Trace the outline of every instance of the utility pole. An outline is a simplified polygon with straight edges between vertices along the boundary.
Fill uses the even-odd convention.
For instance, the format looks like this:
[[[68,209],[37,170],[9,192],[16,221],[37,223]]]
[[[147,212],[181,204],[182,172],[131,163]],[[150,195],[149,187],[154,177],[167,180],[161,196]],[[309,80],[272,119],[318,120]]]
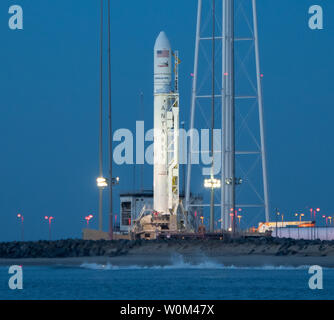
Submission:
[[[112,137],[112,119],[111,96],[111,15],[110,0],[108,0],[108,85],[109,105],[108,103],[109,109],[109,173],[110,179],[109,183],[110,201],[109,225],[109,232],[110,240],[114,239],[113,238],[113,183],[112,162],[113,158]]]

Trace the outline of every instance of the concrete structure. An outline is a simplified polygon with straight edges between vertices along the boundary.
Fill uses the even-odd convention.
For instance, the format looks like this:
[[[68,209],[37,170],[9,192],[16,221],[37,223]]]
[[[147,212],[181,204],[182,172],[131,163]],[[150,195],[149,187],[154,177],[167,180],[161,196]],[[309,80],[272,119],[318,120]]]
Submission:
[[[110,235],[109,233],[93,229],[85,228],[87,229],[83,229],[83,240],[95,240],[93,241],[102,240],[110,240]],[[120,239],[131,240],[130,235],[121,233],[119,232],[114,232],[113,235],[113,240],[122,240]]]
[[[108,232],[105,232],[98,230],[86,228],[82,230],[83,234],[83,240],[110,240],[110,236]]]

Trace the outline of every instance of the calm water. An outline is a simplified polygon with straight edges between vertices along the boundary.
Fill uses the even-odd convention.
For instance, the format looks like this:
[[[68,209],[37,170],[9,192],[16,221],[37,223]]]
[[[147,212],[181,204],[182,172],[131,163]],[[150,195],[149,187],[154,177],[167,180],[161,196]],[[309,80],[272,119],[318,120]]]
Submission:
[[[136,299],[334,299],[334,269],[323,269],[324,285],[324,290],[310,290],[308,286],[309,275],[307,267],[294,268],[283,267],[244,268],[228,267],[208,262],[197,265],[190,265],[182,262],[166,267],[140,267],[136,266],[122,267],[116,267],[108,265],[85,264],[79,267],[50,266],[46,267],[23,267],[24,289],[13,291],[8,288],[8,268],[0,266],[0,299]]]

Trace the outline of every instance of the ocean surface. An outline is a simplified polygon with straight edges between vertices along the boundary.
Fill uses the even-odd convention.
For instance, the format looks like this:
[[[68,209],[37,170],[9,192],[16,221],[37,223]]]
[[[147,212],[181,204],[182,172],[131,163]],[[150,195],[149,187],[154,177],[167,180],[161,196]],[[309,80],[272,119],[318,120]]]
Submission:
[[[243,299],[334,299],[334,269],[323,269],[323,290],[311,290],[308,285],[310,276],[307,266],[297,267],[275,267],[271,266],[257,267],[228,267],[208,261],[195,265],[186,263],[182,261],[175,261],[172,265],[147,267],[133,266],[120,267],[109,265],[86,264],[76,267],[60,266],[23,266],[23,290],[10,290],[8,284],[9,276],[7,267],[0,267],[0,300],[23,299],[53,300],[82,299],[116,299],[128,299],[132,300],[143,299],[153,300],[166,299],[193,299],[197,300],[212,299],[230,299],[234,300]]]

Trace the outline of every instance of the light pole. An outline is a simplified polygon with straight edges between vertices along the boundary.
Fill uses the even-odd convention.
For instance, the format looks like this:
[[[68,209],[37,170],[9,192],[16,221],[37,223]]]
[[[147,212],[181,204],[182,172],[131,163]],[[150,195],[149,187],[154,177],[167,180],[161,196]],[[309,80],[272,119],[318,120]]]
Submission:
[[[17,213],[17,218],[19,218],[21,222],[21,241],[24,241],[24,219],[23,215],[19,213],[18,215]]]
[[[298,240],[299,238],[299,225],[297,225],[298,235]],[[298,213],[295,213],[295,216],[298,217]]]
[[[276,210],[276,235],[277,237],[278,227],[278,216],[281,216],[281,227],[280,225],[281,231],[281,237],[282,235],[282,231],[284,218],[284,214],[279,212],[277,208]]]
[[[214,232],[214,189],[219,188],[221,188],[221,183],[220,179],[215,179],[212,174],[211,179],[205,179],[204,182],[204,186],[205,188],[209,188],[211,189],[211,193],[210,212],[210,229],[209,227],[210,232]]]
[[[313,215],[313,208],[310,208],[310,217],[312,221]]]
[[[117,226],[117,214],[115,214],[114,216],[114,220],[115,219],[113,228],[116,230]]]
[[[233,230],[236,228],[234,228],[235,214],[233,208],[231,208],[232,213],[230,213],[231,221],[231,225],[229,229],[229,231],[234,232]]]
[[[119,184],[120,179],[118,178],[120,177],[111,178],[111,183],[109,183],[108,179],[101,176],[97,178],[97,187],[99,188],[100,192],[99,212],[99,230],[102,231],[103,222],[102,211],[102,190],[109,186],[112,189],[113,186]],[[110,234],[110,238],[112,238],[112,231],[109,230]],[[110,228],[112,228],[112,221],[110,221]],[[112,215],[110,212],[110,217],[112,220]]]
[[[85,219],[87,222],[87,228],[89,228],[89,222],[93,217],[93,215],[89,215],[85,217]]]
[[[297,212],[295,215],[297,218],[299,216],[300,223],[302,221],[302,217],[305,215],[302,213],[298,214]]]
[[[224,220],[220,219],[217,221],[221,223],[220,224],[221,230],[222,228],[222,221]]]
[[[278,235],[278,217],[280,214],[278,210],[278,208],[276,208],[275,211],[276,215],[275,213],[276,221],[276,233],[275,231],[276,234],[276,238]]]
[[[101,176],[96,179],[97,185],[97,186],[99,189],[99,231],[102,231],[103,221],[102,211],[103,209],[103,189],[105,189],[108,185],[107,179],[102,176]]]
[[[300,223],[302,221],[302,217],[305,215],[302,213],[298,214],[297,212],[295,215],[297,218],[299,216]],[[299,231],[300,225],[298,225],[298,240],[299,238]]]
[[[313,221],[313,216],[314,218],[314,222],[315,220],[315,210],[312,208],[310,208],[310,212],[311,222]],[[315,236],[314,237],[315,232],[315,228],[312,228],[311,226],[311,238],[312,240]]]
[[[113,186],[118,185],[120,180],[120,178],[118,177],[113,177],[111,178],[110,191],[110,217],[109,221],[110,225],[109,226],[109,232],[110,240],[113,240],[113,220],[112,203],[112,192]],[[110,168],[112,167],[112,164],[110,164]],[[110,171],[112,174],[112,169],[110,169]],[[117,219],[117,216],[116,217]],[[116,221],[115,222],[116,224]]]
[[[241,220],[242,216],[241,215],[237,215],[237,217],[239,220],[239,226],[240,228]]]
[[[235,219],[238,218],[239,220],[239,228],[241,228],[241,217],[242,219],[241,212],[242,210],[243,209],[239,208],[235,210]],[[239,211],[239,216],[238,214]]]
[[[316,222],[316,213],[320,213],[320,208],[316,208],[318,209],[314,210],[314,218]]]
[[[195,222],[195,229],[197,233],[198,231],[198,222],[197,211],[194,212]]]
[[[320,208],[315,208],[317,209],[313,209],[314,221],[314,240],[316,237],[316,213],[319,213],[320,212]],[[311,209],[312,211],[312,208]]]
[[[281,228],[280,226],[281,234],[280,232],[282,238],[282,232],[284,225],[284,214],[279,212],[278,215],[281,215]]]
[[[328,219],[327,221],[327,219],[328,217],[324,215],[321,217],[324,218],[326,223],[326,228],[327,226]]]
[[[49,241],[51,241],[51,226],[52,220],[55,218],[51,216],[45,216],[45,220],[48,220],[49,228]]]
[[[327,222],[328,224],[328,217],[324,215],[322,216],[325,220],[326,224],[326,240],[328,240],[328,229],[327,226],[328,228]]]

